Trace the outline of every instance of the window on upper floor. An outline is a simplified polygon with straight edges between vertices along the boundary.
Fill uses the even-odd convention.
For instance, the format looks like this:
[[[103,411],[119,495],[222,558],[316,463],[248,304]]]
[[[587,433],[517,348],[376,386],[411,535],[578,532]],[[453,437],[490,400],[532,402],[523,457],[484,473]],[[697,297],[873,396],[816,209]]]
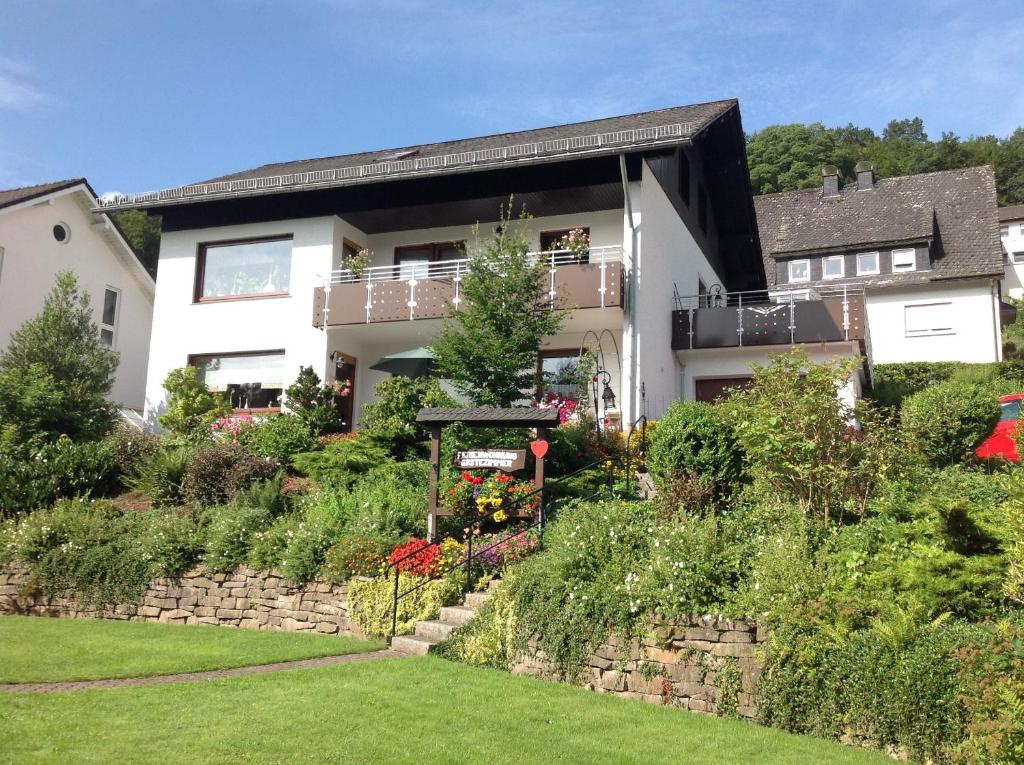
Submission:
[[[582,231],[585,238],[574,240],[582,244],[589,243],[590,227],[576,227],[574,228],[541,232],[539,238],[541,251],[546,252],[554,250],[573,249],[570,245],[570,235],[575,231]],[[581,262],[589,262],[589,248],[577,257],[572,255],[572,259]]]
[[[429,272],[430,264],[461,259],[465,257],[465,242],[443,242],[395,247],[395,265],[399,267],[399,278],[403,280],[415,278],[425,278]]]
[[[289,288],[293,239],[291,235],[264,238],[200,244],[198,251],[195,302],[241,298],[267,297],[287,295]]]
[[[905,305],[905,333],[907,337],[955,334],[953,319],[953,302],[936,302],[932,303],[911,305]]]
[[[879,252],[866,252],[857,254],[857,276],[868,275],[874,275],[879,274]]]
[[[904,272],[908,272],[916,270],[916,251],[912,248],[898,249],[892,251],[892,271],[895,273]]]
[[[1010,259],[1013,264],[1024,264],[1024,251],[1015,251],[1010,254]],[[0,250],[0,265],[2,265],[2,250]]]
[[[702,232],[706,234],[708,230],[708,198],[706,190],[703,184],[698,184],[698,223]]]
[[[105,287],[103,306],[100,324],[100,338],[102,343],[109,347],[113,347],[115,343],[119,313],[121,292],[117,288]]]
[[[211,391],[224,394],[235,409],[275,409],[280,407],[284,376],[284,350],[241,353],[201,354],[189,356],[188,364],[196,368],[198,379],[205,383]]]
[[[822,275],[824,279],[831,279],[842,278],[845,274],[845,270],[844,257],[840,255],[836,256],[829,256],[822,259]]]
[[[1001,226],[1000,231],[1000,236],[1004,238],[1009,236],[1009,226]]]
[[[810,281],[810,260],[795,260],[788,263],[788,280],[790,283],[797,282],[803,282]]]
[[[690,162],[688,157],[683,149],[679,149],[678,154],[678,192],[685,205],[689,207],[691,200],[691,173]]]

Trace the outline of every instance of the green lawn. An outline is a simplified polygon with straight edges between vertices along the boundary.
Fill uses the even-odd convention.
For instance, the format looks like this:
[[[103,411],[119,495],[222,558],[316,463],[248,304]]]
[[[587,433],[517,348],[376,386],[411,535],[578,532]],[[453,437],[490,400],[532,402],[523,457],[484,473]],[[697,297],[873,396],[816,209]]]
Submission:
[[[391,659],[213,681],[98,691],[43,694],[0,694],[0,762],[108,763],[120,761],[174,763],[217,762],[264,763],[313,762],[378,763],[668,763],[830,763],[889,763],[885,756],[729,720],[721,720],[587,692],[582,689],[454,664],[434,657]]]
[[[178,626],[139,622],[61,619],[40,617],[0,616],[0,682],[35,682],[135,677],[221,669],[382,649],[384,645],[346,637],[246,630],[209,626]]]

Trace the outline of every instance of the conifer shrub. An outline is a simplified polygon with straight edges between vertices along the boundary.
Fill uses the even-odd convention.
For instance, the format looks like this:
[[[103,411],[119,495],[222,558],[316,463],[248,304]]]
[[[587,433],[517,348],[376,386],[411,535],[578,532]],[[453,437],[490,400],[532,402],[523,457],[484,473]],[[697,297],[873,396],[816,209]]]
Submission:
[[[950,380],[930,387],[913,394],[904,401],[901,411],[901,422],[905,436],[910,445],[930,463],[938,467],[962,463],[972,459],[974,449],[992,430],[1000,415],[1000,408],[997,396],[991,386]]]

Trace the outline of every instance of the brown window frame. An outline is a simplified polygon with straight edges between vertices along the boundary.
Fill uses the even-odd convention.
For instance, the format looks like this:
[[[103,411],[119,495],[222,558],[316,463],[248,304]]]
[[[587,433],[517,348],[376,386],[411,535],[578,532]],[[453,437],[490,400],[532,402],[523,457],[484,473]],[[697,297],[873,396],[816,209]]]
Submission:
[[[455,247],[465,252],[466,248],[466,244],[465,240],[451,240],[453,241],[431,242],[419,244],[403,245],[394,247],[393,265],[397,266],[400,265],[401,253],[410,250],[421,250],[430,248],[430,253],[428,263],[440,262],[440,251],[442,248]]]
[[[203,296],[207,255],[208,249],[218,247],[242,244],[255,244],[270,242],[290,240],[294,242],[294,233],[261,237],[251,237],[205,242],[199,243],[197,251],[193,299],[194,304],[266,299],[285,297],[290,295],[289,290],[265,293],[253,293],[241,295],[215,296]]]
[[[186,365],[196,367],[195,359],[210,357],[225,357],[285,355],[286,349],[280,349],[225,352],[191,353],[187,356]],[[281,406],[276,407],[242,408],[232,407],[234,413],[264,414],[281,412]],[[282,398],[287,387],[282,380]]]
[[[578,359],[580,358],[580,348],[546,348],[537,351],[536,373],[535,398],[539,400],[544,393],[543,366],[543,360],[546,358],[552,358],[574,356]],[[589,349],[584,349],[585,353],[589,353]]]

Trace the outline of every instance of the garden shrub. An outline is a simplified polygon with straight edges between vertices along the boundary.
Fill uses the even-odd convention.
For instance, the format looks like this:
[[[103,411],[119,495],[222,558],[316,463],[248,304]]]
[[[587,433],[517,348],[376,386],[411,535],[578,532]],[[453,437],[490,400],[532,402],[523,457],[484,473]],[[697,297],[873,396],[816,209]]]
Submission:
[[[135,468],[135,473],[124,478],[126,485],[135,492],[149,497],[155,507],[166,507],[183,504],[184,500],[182,492],[182,484],[186,469],[193,450],[184,446],[167,445],[162,447],[150,458],[141,465]]]
[[[917,392],[904,401],[901,411],[901,421],[905,436],[914,449],[935,466],[951,465],[971,460],[974,449],[992,430],[999,417],[1000,409],[997,397],[990,386],[952,381],[947,381]]]
[[[25,452],[0,454],[0,517],[51,505],[58,498],[73,497],[104,497],[114,495],[120,487],[113,446],[105,441],[92,441],[74,442],[63,436],[54,442],[46,443]]]
[[[441,578],[433,581],[411,574],[399,573],[399,592],[406,592],[419,585],[423,586],[399,599],[398,606],[397,635],[407,634],[413,631],[416,622],[437,617],[441,607],[455,604],[461,597],[461,582],[453,578]],[[365,634],[374,637],[382,637],[391,634],[394,581],[393,577],[367,580],[353,580],[348,587],[349,617]]]
[[[437,650],[439,656],[471,665],[488,667],[501,670],[509,670],[515,658],[515,649],[518,640],[519,628],[514,601],[509,593],[509,580],[507,576],[503,584],[469,622],[455,630],[448,640],[441,644]]]
[[[877,364],[872,369],[873,387],[866,392],[866,396],[881,406],[898,411],[907,397],[924,389],[951,379],[981,384],[993,383],[999,389],[999,395],[1024,391],[1024,361],[1016,359],[997,362],[977,364],[958,362],[916,362]]]
[[[246,558],[247,565],[256,570],[267,571],[279,569],[289,542],[301,521],[301,514],[297,512],[290,512],[276,518],[266,527],[256,529],[249,537],[249,548]]]
[[[431,577],[438,573],[440,551],[438,545],[430,543],[423,539],[414,538],[395,547],[387,557],[388,564],[403,572],[416,576]]]
[[[284,466],[290,466],[293,456],[299,453],[313,450],[316,445],[315,436],[307,422],[295,415],[281,414],[272,416],[240,431],[239,440],[246,450],[256,456],[274,460]]]
[[[398,459],[405,456],[411,449],[429,438],[429,432],[424,426],[416,424],[415,419],[420,409],[427,407],[456,407],[456,401],[442,390],[437,378],[410,378],[402,376],[393,376],[382,380],[374,388],[374,401],[363,406],[362,432],[379,443]]]
[[[347,488],[355,481],[356,477],[387,461],[389,456],[381,446],[371,439],[361,436],[328,443],[322,450],[294,454],[292,458],[292,466],[298,472],[309,477],[326,486]]]
[[[335,395],[339,392],[335,385],[328,384],[324,385],[311,366],[301,367],[293,384],[285,390],[285,401],[290,410],[305,423],[314,436],[335,431],[341,427],[341,416],[335,402]],[[346,395],[351,395],[350,389]]]
[[[343,536],[327,551],[323,568],[324,578],[332,582],[343,582],[354,576],[376,576],[383,572],[392,544],[384,539],[357,533]]]
[[[161,446],[161,439],[157,436],[145,433],[127,425],[119,425],[113,429],[106,439],[112,449],[113,459],[120,475],[122,485],[126,486],[130,480],[141,473],[150,461],[156,458]]]
[[[210,392],[205,383],[198,379],[196,368],[192,366],[170,370],[162,385],[167,393],[166,411],[158,417],[160,425],[176,435],[190,439],[203,440],[209,436],[211,424],[219,417],[224,417],[232,414],[232,408],[224,397]]]
[[[216,505],[229,501],[236,493],[257,481],[272,479],[280,470],[277,461],[257,457],[247,454],[240,446],[232,444],[215,444],[200,447],[188,457],[181,485],[182,494],[185,501],[195,505]]]
[[[715,407],[707,403],[678,401],[671,404],[652,435],[647,457],[648,469],[659,485],[679,474],[701,475],[709,477],[723,490],[740,480],[742,473],[742,455],[731,426]]]
[[[216,571],[230,571],[249,560],[255,535],[270,526],[276,518],[286,510],[286,503],[280,493],[281,481],[280,477],[252,486],[238,493],[230,504],[212,507],[206,511],[205,552],[204,560],[207,566]]]

